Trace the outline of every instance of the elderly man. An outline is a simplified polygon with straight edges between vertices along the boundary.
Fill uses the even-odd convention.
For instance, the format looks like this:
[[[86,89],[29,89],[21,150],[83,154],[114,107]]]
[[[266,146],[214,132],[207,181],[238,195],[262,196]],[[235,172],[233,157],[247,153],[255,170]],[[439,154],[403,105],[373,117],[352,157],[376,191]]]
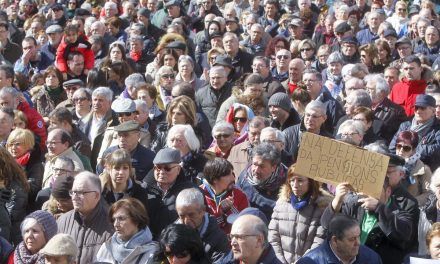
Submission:
[[[251,164],[241,173],[237,181],[237,186],[240,187],[247,196],[251,206],[259,209],[266,215],[267,219],[270,219],[273,211],[281,185],[284,184],[287,174],[287,167],[281,163],[281,153],[274,145],[267,143],[261,143],[253,149],[253,155]]]
[[[263,26],[257,23],[256,23],[252,25],[249,33],[250,37],[242,41],[241,44],[246,50],[249,54],[251,54],[255,56],[260,56],[264,55],[265,50],[268,43],[268,38],[264,37],[265,32]]]
[[[307,38],[308,37],[304,35],[304,22],[299,18],[293,18],[290,22],[288,26],[288,31],[290,36],[289,36],[288,40],[291,41],[295,41],[293,40],[300,41]]]
[[[367,22],[368,28],[362,30],[358,32],[356,36],[359,41],[360,45],[368,44],[373,42],[377,39],[379,38],[378,33],[379,26],[384,20],[385,19],[383,15],[376,11],[373,11],[368,14],[367,18]]]
[[[271,127],[277,128],[282,131],[289,127],[294,125],[300,123],[300,119],[299,115],[294,108],[288,95],[280,92],[275,94],[271,96],[268,103],[269,111],[271,118],[272,118]]]
[[[107,32],[106,27],[104,22],[100,21],[94,21],[90,27],[90,34],[93,35],[98,35],[103,37],[104,39],[105,46],[106,48],[112,43],[113,43],[116,39]]]
[[[266,95],[267,93],[266,99],[275,93],[280,92],[285,92],[284,88],[279,81],[274,78],[273,77],[271,73],[270,66],[270,61],[267,57],[261,56],[256,56],[253,60],[252,67],[253,69],[253,73],[258,74],[262,77],[264,82],[263,85],[264,91]]]
[[[105,159],[109,154],[118,149],[122,149],[126,150],[130,153],[132,165],[135,170],[136,180],[141,181],[153,167],[152,161],[155,155],[153,151],[145,147],[139,142],[141,133],[139,124],[133,120],[123,122],[117,126],[114,127],[114,132],[116,132],[117,138],[117,145],[107,148],[103,153],[102,158],[105,164]],[[102,172],[102,164],[98,164],[97,172]]]
[[[345,86],[345,90],[347,97],[354,91],[357,90],[365,90],[365,84],[363,80],[355,77],[351,77],[350,79],[346,81]]]
[[[57,221],[59,233],[64,233],[72,236],[76,243],[79,249],[79,253],[75,263],[93,263],[95,257],[101,245],[107,241],[112,235],[114,231],[112,225],[109,220],[105,202],[101,198],[101,182],[98,176],[89,172],[82,172],[75,177],[72,188],[70,192],[74,209],[62,215]]]
[[[359,227],[359,223],[355,219],[342,215],[333,218],[329,225],[328,238],[323,244],[318,247],[311,250],[298,260],[297,264],[318,264],[341,263],[365,263],[378,264],[382,263],[380,256],[368,247],[360,243],[361,235],[361,231]]]
[[[47,43],[42,46],[40,50],[43,53],[49,58],[51,62],[55,62],[56,55],[56,51],[61,41],[63,34],[63,28],[59,25],[52,25],[46,28],[46,34],[48,38],[48,39]]]
[[[14,67],[14,71],[21,73],[29,78],[35,73],[39,73],[45,70],[49,66],[53,63],[45,53],[40,53],[38,45],[36,40],[32,37],[28,36],[23,39],[22,43],[23,55],[15,62]]]
[[[420,59],[414,55],[404,58],[403,68],[402,69],[405,76],[400,82],[396,83],[392,89],[389,98],[395,103],[402,106],[405,110],[408,117],[412,116],[414,113],[414,103],[418,95],[424,93],[427,85],[427,81],[422,78],[422,70],[423,70]]]
[[[268,228],[261,218],[254,215],[243,215],[236,219],[232,226],[230,237],[230,241],[235,261],[232,263],[241,263],[252,264],[261,263],[281,264],[282,262],[278,260],[272,247],[268,241]]]
[[[333,136],[324,129],[321,129],[327,118],[326,109],[325,105],[319,101],[312,101],[306,106],[305,110],[304,117],[300,124],[295,125],[290,127],[283,131],[285,138],[286,144],[285,149],[292,159],[293,163],[296,162],[302,135],[303,132],[307,132],[331,138]]]
[[[220,121],[213,127],[212,131],[212,135],[215,140],[215,144],[207,150],[206,150],[205,154],[212,158],[217,157],[223,158],[227,159],[234,144],[234,128],[232,124],[225,121]]]
[[[248,134],[248,138],[243,142],[237,145],[233,146],[227,159],[232,164],[235,175],[240,175],[242,171],[246,168],[251,160],[251,153],[253,148],[260,143],[260,136],[262,129],[269,126],[270,124],[268,119],[263,117],[257,116],[252,119],[249,123]]]
[[[183,170],[180,165],[181,161],[180,152],[177,150],[169,148],[162,148],[157,154],[153,161],[154,167],[143,180],[143,181],[148,193],[148,199],[159,200],[161,206],[150,220],[150,228],[154,236],[158,237],[163,229],[168,225],[174,222],[178,217],[175,204],[177,196],[184,189],[196,187],[190,180],[184,177]]]
[[[216,220],[206,212],[206,209],[204,197],[200,190],[195,188],[189,188],[181,191],[176,198],[176,208],[179,218],[177,222],[191,227],[199,231],[200,237],[203,243],[205,252],[207,257],[211,263],[224,263],[232,259],[232,254],[226,235],[219,227]]]
[[[74,92],[83,86],[84,88],[84,82],[79,79],[72,79],[67,81],[63,82],[63,88],[67,95],[67,99],[57,105],[56,108],[64,107],[68,109],[69,111],[73,113],[75,109],[75,106],[72,100]]]
[[[372,107],[374,114],[376,118],[383,121],[383,124],[380,131],[381,136],[389,143],[398,129],[401,123],[405,122],[407,118],[404,111],[403,107],[392,102],[388,97],[390,89],[386,80],[379,74],[369,75],[365,77],[366,83],[366,89],[370,96],[372,103]]]
[[[306,66],[303,60],[299,58],[293,58],[288,65],[288,77],[285,81],[281,82],[285,89],[288,93],[288,94],[292,94],[297,88],[298,84],[301,80],[302,76],[303,73],[306,68]]]
[[[235,70],[233,80],[236,80],[245,73],[249,73],[252,72],[251,63],[253,59],[253,55],[249,54],[248,52],[242,51],[239,47],[239,42],[238,38],[236,34],[231,32],[226,32],[223,37],[223,43],[224,49],[228,55],[232,58],[232,64]]]
[[[22,111],[25,115],[28,121],[27,128],[33,132],[37,137],[37,141],[41,149],[43,150],[47,149],[45,145],[47,137],[47,133],[42,116],[33,108],[29,104],[25,99],[24,101],[23,95],[16,89],[12,87],[2,87],[0,90],[0,106],[14,109]],[[0,78],[2,71],[0,67]]]
[[[50,187],[54,179],[53,177],[55,174],[54,167],[56,160],[60,157],[68,157],[73,161],[74,165],[74,171],[80,172],[84,170],[84,166],[79,157],[73,150],[73,144],[72,139],[68,132],[64,130],[60,129],[54,129],[49,132],[47,143],[48,152],[46,156],[45,170],[44,171],[42,186],[44,188]]]
[[[74,239],[70,235],[66,234],[57,234],[53,236],[39,252],[39,254],[43,255],[45,260],[45,264],[76,264],[76,260],[78,252],[78,248],[76,244]]]
[[[335,126],[339,120],[344,114],[342,107],[336,99],[334,99],[329,91],[323,87],[322,80],[322,74],[314,70],[306,70],[303,74],[303,81],[312,100],[317,100],[321,102],[325,105],[327,118],[322,128],[326,130],[328,134],[333,134]]]
[[[272,127],[266,127],[261,130],[260,137],[260,142],[263,143],[267,143],[272,145],[276,147],[279,152],[280,150],[281,156],[281,163],[287,167],[289,167],[292,163],[292,156],[288,153],[285,150],[286,143],[286,139],[284,133],[277,129]]]
[[[229,216],[240,212],[249,206],[249,203],[245,194],[234,185],[236,179],[233,170],[232,164],[226,160],[221,158],[217,158],[208,161],[205,165],[203,173],[204,177],[203,182],[200,186],[204,195],[206,206],[207,204],[207,212],[216,219],[219,226],[226,234],[230,233],[231,226],[227,220]]]
[[[425,42],[418,46],[417,47],[414,51],[415,53],[422,54],[427,56],[430,64],[432,64],[437,58],[439,53],[440,47],[440,37],[438,28],[437,28],[433,26],[428,26],[425,32]]]
[[[429,165],[432,171],[436,170],[440,165],[440,121],[436,119],[435,115],[436,101],[432,96],[422,94],[417,96],[415,104],[415,114],[412,120],[402,123],[395,135],[390,144],[390,151],[395,152],[397,137],[400,132],[407,130],[411,130],[417,132],[419,137],[419,142],[416,151],[420,158],[425,164]]]
[[[380,199],[354,192],[351,186],[347,183],[340,183],[336,188],[336,192],[335,197],[332,202],[325,210],[322,216],[321,221],[322,226],[327,230],[331,220],[335,214],[340,213],[359,220],[361,224],[362,235],[360,237],[360,242],[369,247],[378,253],[384,263],[396,264],[401,263],[406,254],[416,248],[417,240],[417,225],[419,217],[419,212],[417,200],[409,194],[400,182],[403,178],[404,174],[404,159],[396,155],[388,153],[385,147],[379,144],[372,144],[368,146],[369,150],[388,155],[390,159],[387,170],[387,176],[383,185],[383,190]]]
[[[285,49],[280,49],[276,54],[275,63],[276,63],[275,67],[271,70],[272,74],[273,77],[280,82],[283,82],[288,79],[289,75],[289,67],[291,59],[291,52]]]
[[[214,125],[222,103],[232,95],[230,84],[227,81],[227,77],[226,72],[222,66],[215,66],[210,69],[209,74],[209,84],[199,89],[196,93],[196,104],[207,117],[210,125],[212,128]]]
[[[99,87],[93,91],[92,96],[92,111],[88,115],[84,117],[82,122],[79,127],[83,133],[87,136],[90,141],[92,145],[91,164],[93,169],[95,169],[97,164],[97,160],[99,152],[102,142],[104,133],[107,127],[117,125],[119,122],[114,114],[111,109],[111,104],[113,96],[113,92],[109,88],[105,87]]]
[[[12,109],[10,108],[0,108],[0,146],[5,147],[9,136],[14,127],[14,113]]]
[[[126,77],[124,82],[125,86],[125,90],[121,93],[120,97],[129,99],[133,100],[137,99],[136,96],[137,88],[142,85],[145,85],[145,79],[143,75],[139,73],[133,73]]]

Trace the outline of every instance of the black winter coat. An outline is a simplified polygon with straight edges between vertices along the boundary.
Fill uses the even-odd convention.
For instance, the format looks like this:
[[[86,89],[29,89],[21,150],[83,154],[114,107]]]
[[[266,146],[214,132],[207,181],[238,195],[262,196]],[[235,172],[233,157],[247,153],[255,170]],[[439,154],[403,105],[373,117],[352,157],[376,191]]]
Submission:
[[[408,120],[406,116],[405,111],[401,106],[394,103],[386,97],[374,110],[375,117],[383,121],[383,125],[380,132],[381,137],[385,139],[389,143],[399,128],[400,124]]]

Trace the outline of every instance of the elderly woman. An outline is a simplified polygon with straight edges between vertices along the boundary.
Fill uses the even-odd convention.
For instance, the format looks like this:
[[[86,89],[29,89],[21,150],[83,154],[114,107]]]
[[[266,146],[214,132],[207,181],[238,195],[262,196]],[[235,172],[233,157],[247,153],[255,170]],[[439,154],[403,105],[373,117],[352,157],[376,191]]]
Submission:
[[[416,151],[419,140],[417,132],[407,130],[399,133],[396,140],[396,154],[400,156],[405,159],[405,166],[407,175],[406,179],[405,184],[409,193],[418,200],[420,205],[424,205],[427,197],[432,173],[429,167],[423,163],[420,159],[420,155]]]
[[[134,73],[126,77],[124,82],[125,84],[125,88],[123,92],[121,93],[120,97],[134,100],[137,99],[137,87],[144,84],[145,80],[143,75],[139,73]]]
[[[32,98],[32,100],[34,107],[41,115],[47,119],[50,112],[55,109],[58,104],[67,99],[67,95],[62,86],[63,78],[61,72],[54,66],[49,66],[45,71],[43,75],[46,83],[42,86],[36,87],[32,89],[38,91]]]
[[[171,90],[175,82],[175,73],[172,67],[168,66],[161,66],[155,75],[155,79],[154,83],[156,87],[158,94],[157,99],[156,97],[156,102],[160,110],[165,111],[165,108],[166,110],[168,104],[172,101]]]
[[[204,166],[207,160],[204,156],[200,151],[200,142],[195,133],[191,125],[176,124],[169,131],[167,137],[167,146],[175,149],[179,150],[181,155],[182,161],[181,165],[186,179],[187,179],[195,183],[196,181],[201,179],[200,175],[203,171]]]
[[[342,68],[344,64],[343,55],[339,52],[334,52],[329,55],[327,62],[327,68],[323,72],[323,78],[325,81],[324,85],[330,92],[333,98],[337,99],[342,97],[343,83],[342,72]]]
[[[324,231],[320,224],[320,218],[325,209],[331,201],[331,197],[321,192],[319,186],[319,182],[295,173],[295,164],[288,169],[286,182],[282,187],[269,226],[268,240],[274,249],[279,260],[284,263],[293,263],[303,255],[311,247],[313,243],[322,243],[324,236]]]
[[[235,136],[235,130],[233,125],[225,121],[221,121],[216,123],[212,130],[212,135],[214,140],[211,147],[204,153],[210,157],[218,157],[227,159],[234,144]]]
[[[92,100],[92,94],[90,90],[85,88],[78,88],[74,93],[72,97],[72,101],[74,104],[74,112],[72,116],[72,118],[77,125],[80,121],[81,123],[82,118],[89,114],[91,110]]]
[[[407,30],[407,26],[409,22],[408,14],[407,10],[408,6],[406,2],[402,1],[397,1],[395,4],[395,10],[394,14],[390,17],[386,19],[386,21],[391,23],[398,36],[403,36],[406,32]]]
[[[0,194],[1,192],[0,202],[2,209],[6,207],[8,214],[0,217],[0,235],[15,244],[18,244],[22,239],[19,231],[21,222],[26,215],[26,210],[28,201],[29,185],[25,172],[22,167],[18,164],[5,148],[0,148]]]
[[[345,120],[339,127],[337,134],[337,138],[339,137],[341,140],[347,143],[357,146],[363,146],[363,138],[365,134],[365,128],[364,124],[360,121],[354,120]]]
[[[375,121],[375,118],[374,111],[367,107],[361,106],[357,106],[353,111],[351,119],[353,120],[360,121],[362,122],[365,128],[365,134],[363,138],[363,144],[366,145],[379,141],[384,141],[382,140],[384,139],[379,136],[380,132],[380,126],[373,125],[373,121]]]
[[[18,164],[22,166],[26,172],[27,180],[30,186],[30,191],[28,195],[29,205],[33,205],[37,194],[41,189],[42,181],[42,177],[44,170],[42,162],[43,158],[41,152],[39,148],[35,143],[34,134],[30,130],[26,129],[16,128],[10,134],[7,141],[7,149],[12,156]]]
[[[203,87],[206,83],[198,78],[194,72],[194,61],[190,56],[186,55],[182,55],[179,57],[178,64],[178,73],[176,77],[176,81],[183,81],[191,84],[194,90],[196,91],[200,88]]]
[[[24,264],[39,264],[45,263],[44,255],[38,253],[45,245],[57,232],[57,224],[55,219],[49,212],[38,210],[26,216],[21,225],[21,234],[23,238],[23,241],[19,243],[14,252],[10,257],[10,261],[7,263]]]
[[[163,258],[164,263],[175,264],[181,263],[182,264],[206,264],[211,262],[206,257],[204,252],[203,245],[197,230],[193,229],[193,228],[183,224],[171,224],[162,231],[160,238],[160,244],[163,254],[162,260]]]
[[[96,261],[100,263],[150,263],[160,251],[159,243],[153,241],[152,234],[148,226],[149,220],[145,207],[139,200],[132,198],[125,198],[114,203],[109,210],[109,217],[114,226],[115,232],[110,239],[103,244],[99,250],[96,257]]]
[[[234,125],[235,136],[234,145],[241,143],[248,138],[248,132],[249,128],[248,125],[250,121],[254,118],[254,112],[248,106],[238,103],[234,103],[230,108],[226,116],[226,121]]]

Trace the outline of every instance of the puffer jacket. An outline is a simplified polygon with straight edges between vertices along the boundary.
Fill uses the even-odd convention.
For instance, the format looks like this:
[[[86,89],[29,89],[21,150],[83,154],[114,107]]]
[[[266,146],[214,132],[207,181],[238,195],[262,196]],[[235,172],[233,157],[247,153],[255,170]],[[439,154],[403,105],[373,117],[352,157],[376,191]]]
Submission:
[[[283,263],[292,263],[299,259],[307,250],[320,244],[324,241],[324,231],[320,224],[320,219],[322,214],[332,199],[329,195],[320,194],[317,199],[312,201],[304,208],[299,212],[291,205],[289,188],[285,185],[281,189],[280,195],[273,212],[271,221],[269,225],[269,229],[268,240],[274,249],[278,259]]]

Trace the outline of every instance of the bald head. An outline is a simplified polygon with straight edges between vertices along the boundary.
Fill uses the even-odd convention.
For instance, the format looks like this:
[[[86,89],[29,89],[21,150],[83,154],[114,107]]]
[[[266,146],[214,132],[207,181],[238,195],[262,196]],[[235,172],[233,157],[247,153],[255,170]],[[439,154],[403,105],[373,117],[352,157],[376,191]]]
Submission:
[[[291,60],[289,64],[289,71],[288,69],[289,74],[289,78],[290,82],[295,83],[299,82],[302,78],[302,74],[306,67],[304,62],[302,59],[298,58],[295,58]]]

